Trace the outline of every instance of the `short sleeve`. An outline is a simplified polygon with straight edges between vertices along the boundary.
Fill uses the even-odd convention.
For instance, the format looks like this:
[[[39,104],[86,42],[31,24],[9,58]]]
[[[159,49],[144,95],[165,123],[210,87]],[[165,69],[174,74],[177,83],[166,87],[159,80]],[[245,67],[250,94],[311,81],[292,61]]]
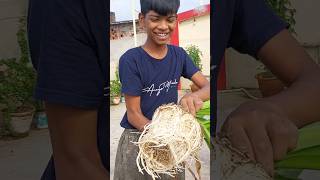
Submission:
[[[246,53],[255,57],[257,57],[257,54],[260,49],[265,43],[282,30],[289,26],[283,21],[274,13],[265,0],[237,0],[236,8],[231,36],[229,41],[229,45],[237,50],[242,53]]]
[[[103,98],[104,90],[104,80],[96,49],[90,38],[90,30],[83,14],[77,12],[78,9],[77,4],[67,11],[60,9],[56,13],[58,5],[53,3],[51,10],[48,10],[41,35],[41,48],[35,43],[30,43],[30,48],[39,51],[38,59],[32,59],[37,69],[37,83],[35,89],[35,98],[49,102],[85,108],[98,108]],[[32,21],[32,18],[28,20]]]
[[[194,74],[199,71],[199,67],[198,69],[195,64],[193,62],[191,58],[182,47],[181,49],[180,47],[183,61],[183,63],[182,76],[188,79],[191,79]]]
[[[141,76],[138,70],[138,68],[133,56],[135,55],[133,54],[126,53],[122,56],[121,57],[119,63],[119,75],[122,86],[122,93],[134,96],[140,96],[142,91],[143,85],[142,86]]]

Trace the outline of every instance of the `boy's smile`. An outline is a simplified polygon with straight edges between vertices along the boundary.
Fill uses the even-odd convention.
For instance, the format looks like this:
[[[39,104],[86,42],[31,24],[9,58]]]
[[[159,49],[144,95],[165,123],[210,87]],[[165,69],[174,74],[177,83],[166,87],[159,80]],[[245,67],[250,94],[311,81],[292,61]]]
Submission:
[[[149,43],[153,43],[157,45],[163,45],[167,44],[170,40],[171,35],[176,25],[176,14],[170,14],[165,16],[161,15],[160,15],[154,11],[150,10],[145,16],[141,15],[140,17],[140,21],[141,25],[145,28],[148,35],[148,39]]]
[[[169,33],[163,33],[159,32],[161,33],[155,33],[158,37],[160,40],[167,40]]]

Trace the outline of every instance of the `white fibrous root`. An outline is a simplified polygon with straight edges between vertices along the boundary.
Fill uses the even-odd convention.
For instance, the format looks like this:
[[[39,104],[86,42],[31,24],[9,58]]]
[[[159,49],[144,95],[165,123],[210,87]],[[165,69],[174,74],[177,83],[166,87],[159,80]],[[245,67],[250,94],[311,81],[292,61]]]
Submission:
[[[215,137],[212,142],[213,146],[213,151],[211,152],[212,158],[211,156],[212,173],[214,177],[220,180],[273,180],[266,172],[261,165],[251,161],[248,155],[231,146],[230,142],[227,138]]]
[[[140,136],[138,142],[134,142],[139,146],[139,152],[136,161],[137,166],[142,175],[144,170],[155,179],[160,177],[159,174],[166,174],[173,177],[184,169],[191,166],[192,162],[199,161],[199,152],[203,142],[203,136],[200,124],[197,121],[195,117],[181,108],[181,106],[170,103],[170,104],[163,105],[157,108],[152,118],[152,122],[145,127],[144,130]]]

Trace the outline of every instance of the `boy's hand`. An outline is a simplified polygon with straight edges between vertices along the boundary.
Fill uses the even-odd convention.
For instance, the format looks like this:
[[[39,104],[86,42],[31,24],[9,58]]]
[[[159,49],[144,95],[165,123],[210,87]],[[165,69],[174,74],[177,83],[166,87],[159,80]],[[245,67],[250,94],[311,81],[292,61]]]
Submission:
[[[200,110],[203,105],[203,101],[198,96],[193,93],[188,93],[181,98],[180,103],[180,104],[183,108],[185,110],[188,112],[189,112],[194,116],[195,116],[197,111]]]
[[[272,104],[261,101],[251,101],[241,105],[233,112],[228,117],[222,128],[222,133],[228,137],[234,147],[247,154],[254,161],[261,163],[266,171],[271,175],[273,175],[274,165],[274,161],[282,159],[288,152],[296,147],[298,138],[298,130],[296,125],[291,121],[287,117],[279,108]]]

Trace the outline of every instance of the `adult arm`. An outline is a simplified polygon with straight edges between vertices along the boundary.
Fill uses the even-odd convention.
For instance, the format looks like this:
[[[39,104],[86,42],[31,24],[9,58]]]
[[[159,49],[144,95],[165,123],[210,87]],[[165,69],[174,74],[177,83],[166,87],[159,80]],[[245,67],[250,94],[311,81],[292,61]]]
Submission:
[[[54,163],[55,163],[56,176],[58,180],[67,180],[72,179],[85,180],[89,179],[96,180],[109,179],[109,174],[102,164],[97,147],[97,110],[92,109],[92,110],[51,103],[46,103],[46,112],[48,116],[49,129],[52,143]]]

